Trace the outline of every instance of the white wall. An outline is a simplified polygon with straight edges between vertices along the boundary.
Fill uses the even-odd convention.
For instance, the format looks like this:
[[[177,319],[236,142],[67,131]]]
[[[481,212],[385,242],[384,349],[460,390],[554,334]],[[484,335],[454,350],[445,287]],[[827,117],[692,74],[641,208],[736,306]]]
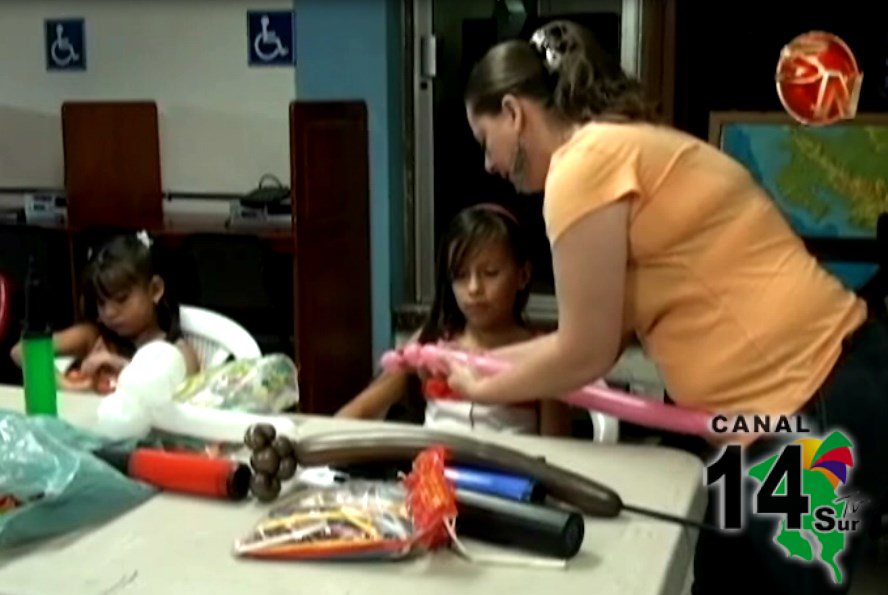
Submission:
[[[293,9],[293,0],[4,0],[0,6],[0,187],[63,187],[60,105],[66,100],[101,99],[155,99],[159,112],[163,189],[176,192],[242,192],[254,187],[262,173],[270,172],[289,183],[288,104],[295,96],[295,79],[292,67],[247,68],[246,10]],[[47,72],[45,63],[44,18],[85,17],[87,72]]]

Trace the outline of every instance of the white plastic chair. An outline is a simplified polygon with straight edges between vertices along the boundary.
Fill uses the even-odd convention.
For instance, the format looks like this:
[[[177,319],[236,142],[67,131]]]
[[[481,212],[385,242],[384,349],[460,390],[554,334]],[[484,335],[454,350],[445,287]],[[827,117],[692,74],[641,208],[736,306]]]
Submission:
[[[659,400],[663,399],[665,387],[657,368],[639,347],[632,346],[625,350],[613,368],[605,376],[605,380],[617,384],[625,384],[629,386],[629,392],[637,395]],[[619,441],[619,419],[593,410],[589,412],[594,432],[593,441],[611,443]]]
[[[230,357],[237,359],[248,359],[261,357],[261,351],[255,339],[240,325],[231,319],[220,314],[200,307],[181,305],[180,310],[180,325],[183,335],[197,355],[202,371],[222,364]],[[69,356],[57,356],[55,360],[55,367],[59,373],[65,373],[76,358]]]
[[[237,360],[261,357],[261,351],[255,339],[239,324],[231,319],[220,314],[200,307],[183,305],[180,308],[180,324],[183,335],[198,356],[202,371],[223,364],[230,356]]]
[[[615,417],[596,411],[589,410],[589,414],[593,428],[593,442],[606,443],[615,443],[619,441],[619,420]]]
[[[604,443],[615,443],[619,441],[619,419],[595,410],[588,410],[593,429],[593,442]],[[603,388],[607,388],[607,383],[603,380],[594,383]]]

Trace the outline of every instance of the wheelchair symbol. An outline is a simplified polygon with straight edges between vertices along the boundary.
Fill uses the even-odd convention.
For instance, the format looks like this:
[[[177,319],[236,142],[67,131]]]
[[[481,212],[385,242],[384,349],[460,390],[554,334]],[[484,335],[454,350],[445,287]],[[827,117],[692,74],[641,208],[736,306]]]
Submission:
[[[60,23],[55,26],[56,37],[51,46],[50,51],[51,57],[54,63],[60,67],[64,67],[78,61],[80,58],[79,54],[73,48],[68,38],[64,36],[64,25]]]
[[[288,56],[289,50],[282,43],[276,32],[268,29],[269,18],[266,14],[261,17],[261,23],[262,31],[254,40],[253,46],[257,57],[264,62],[269,62],[278,58]],[[266,51],[267,46],[273,46],[270,50]]]

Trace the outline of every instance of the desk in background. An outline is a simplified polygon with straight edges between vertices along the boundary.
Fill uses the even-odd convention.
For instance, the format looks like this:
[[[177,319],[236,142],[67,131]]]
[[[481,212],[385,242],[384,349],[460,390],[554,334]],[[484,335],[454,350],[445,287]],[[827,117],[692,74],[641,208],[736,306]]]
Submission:
[[[676,525],[627,514],[614,519],[586,519],[584,545],[567,570],[546,570],[473,565],[448,552],[439,552],[410,561],[377,564],[280,562],[234,559],[233,542],[250,531],[268,508],[252,501],[233,504],[161,493],[137,508],[101,526],[27,548],[5,553],[0,563],[0,590],[21,595],[60,593],[71,595],[118,592],[135,595],[212,593],[222,595],[258,592],[269,595],[315,591],[326,594],[367,594],[406,595],[422,591],[434,595],[474,595],[542,593],[613,595],[678,595],[686,587],[696,540],[696,532]],[[591,442],[489,434],[490,441],[541,456],[552,463],[599,480],[616,490],[625,502],[700,521],[706,508],[702,463],[689,454],[659,447],[619,445],[598,445]],[[77,395],[61,395],[60,412],[65,419],[87,428],[94,424],[98,398]],[[312,417],[295,418],[305,435],[371,423]],[[0,386],[0,408],[21,409],[23,397],[21,388]]]

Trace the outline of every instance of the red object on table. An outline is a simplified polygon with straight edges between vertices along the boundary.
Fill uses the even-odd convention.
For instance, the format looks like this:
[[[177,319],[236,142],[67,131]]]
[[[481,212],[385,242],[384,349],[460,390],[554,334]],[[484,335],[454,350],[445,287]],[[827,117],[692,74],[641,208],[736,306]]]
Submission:
[[[127,475],[164,490],[207,497],[238,500],[246,496],[249,485],[249,469],[233,460],[221,458],[213,458],[197,454],[146,449],[137,449],[130,454],[127,467]]]
[[[418,542],[429,548],[439,547],[448,543],[450,536],[447,529],[447,523],[451,522],[457,517],[456,494],[454,486],[445,476],[445,463],[448,456],[447,449],[442,446],[433,446],[421,452],[414,460],[411,472],[403,479],[408,491],[408,504],[411,511],[418,536]]]

